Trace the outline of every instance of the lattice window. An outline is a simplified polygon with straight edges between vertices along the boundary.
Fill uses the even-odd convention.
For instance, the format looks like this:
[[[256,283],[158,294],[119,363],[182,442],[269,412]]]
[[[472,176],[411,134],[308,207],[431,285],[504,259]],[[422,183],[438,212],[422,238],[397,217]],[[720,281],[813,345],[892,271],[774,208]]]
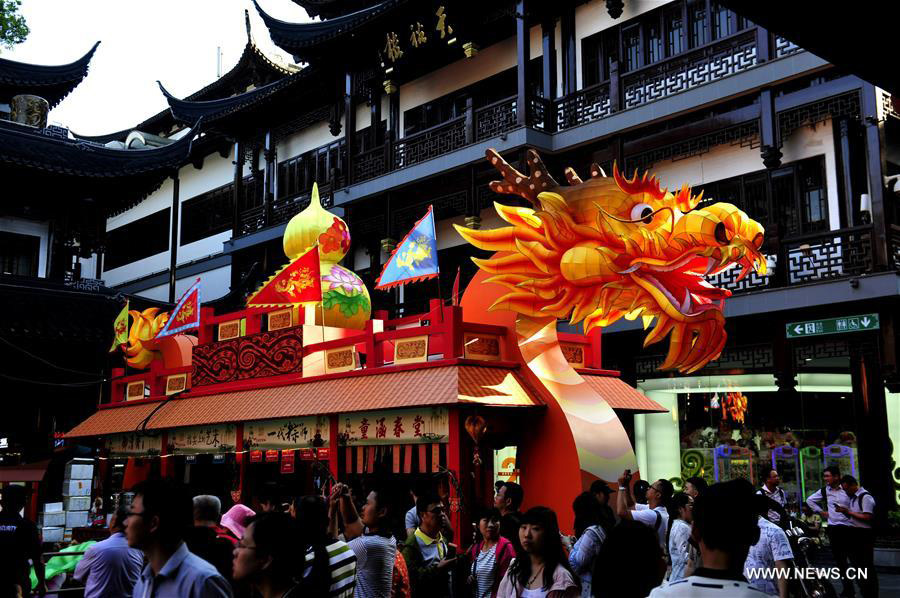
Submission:
[[[475,140],[481,140],[496,137],[505,132],[510,130],[516,126],[517,113],[516,108],[516,98],[512,97],[475,110]]]
[[[394,168],[402,168],[428,160],[462,147],[466,144],[465,120],[462,116],[433,128],[399,140],[393,145]]]
[[[599,120],[611,114],[611,107],[608,82],[590,88],[582,89],[575,93],[556,100],[557,130],[563,130]]]
[[[860,119],[860,103],[858,91],[850,92],[800,106],[796,108],[779,113],[778,120],[782,141],[786,140],[794,131],[803,126],[812,126],[840,116],[846,116],[856,119]]]

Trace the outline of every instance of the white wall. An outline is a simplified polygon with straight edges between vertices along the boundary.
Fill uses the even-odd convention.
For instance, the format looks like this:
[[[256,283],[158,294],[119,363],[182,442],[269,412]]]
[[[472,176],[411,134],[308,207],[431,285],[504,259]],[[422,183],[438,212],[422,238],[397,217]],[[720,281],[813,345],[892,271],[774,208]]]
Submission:
[[[758,149],[743,148],[739,146],[719,145],[706,154],[676,161],[662,161],[653,165],[649,170],[660,178],[662,186],[677,189],[686,183],[693,186],[697,186],[735,176],[763,170],[764,166]],[[795,131],[784,143],[782,163],[786,164],[815,156],[824,155],[826,168],[826,182],[830,225],[831,229],[840,228],[838,186],[831,120],[814,127],[803,127]]]
[[[289,159],[297,156],[307,151],[338,140],[342,138],[344,133],[343,129],[337,137],[333,136],[329,130],[328,124],[327,120],[315,124],[300,131],[279,142],[276,147],[279,162],[285,161]]]
[[[201,302],[211,301],[220,297],[229,292],[231,279],[231,266],[224,266],[196,276],[184,277],[176,280],[175,300],[177,301],[190,287],[199,276],[201,280]],[[137,292],[136,295],[163,302],[168,301],[168,283]]]
[[[50,245],[50,240],[49,223],[44,221],[34,221],[12,217],[2,217],[0,220],[0,231],[8,232],[31,236],[39,237],[40,241],[38,259],[38,277],[43,278],[47,276],[47,266],[49,257]]]

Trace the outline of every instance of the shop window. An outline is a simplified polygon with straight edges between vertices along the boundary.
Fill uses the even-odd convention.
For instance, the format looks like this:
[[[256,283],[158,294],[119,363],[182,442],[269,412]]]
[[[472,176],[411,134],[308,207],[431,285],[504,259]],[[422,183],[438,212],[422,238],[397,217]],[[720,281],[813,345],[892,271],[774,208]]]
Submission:
[[[4,231],[0,231],[0,274],[18,276],[37,277],[38,272],[40,245],[40,237]]]
[[[641,39],[640,26],[636,24],[624,29],[622,33],[623,55],[624,59],[623,71],[628,72],[636,69],[641,66],[641,60],[640,41]]]
[[[681,5],[667,11],[665,16],[666,36],[666,48],[667,56],[671,57],[681,53],[685,50],[684,32],[684,19]]]
[[[705,2],[695,2],[689,5],[688,10],[690,26],[690,45],[692,49],[704,45],[709,39],[709,29],[708,16]]]
[[[169,250],[170,220],[170,208],[160,211],[107,232],[107,251],[104,262],[104,267],[107,271]]]
[[[653,18],[645,23],[644,33],[646,42],[645,45],[645,58],[646,64],[651,64],[659,61],[664,58],[663,51],[663,38],[659,18]]]

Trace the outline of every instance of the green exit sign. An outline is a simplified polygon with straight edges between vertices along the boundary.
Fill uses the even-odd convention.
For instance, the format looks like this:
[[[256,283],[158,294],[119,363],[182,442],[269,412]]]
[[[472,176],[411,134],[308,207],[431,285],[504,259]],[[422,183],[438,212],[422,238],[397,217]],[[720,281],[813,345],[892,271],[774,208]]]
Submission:
[[[878,314],[864,314],[851,316],[787,323],[786,328],[786,338],[799,338],[813,336],[865,331],[876,330],[880,328],[879,318]]]

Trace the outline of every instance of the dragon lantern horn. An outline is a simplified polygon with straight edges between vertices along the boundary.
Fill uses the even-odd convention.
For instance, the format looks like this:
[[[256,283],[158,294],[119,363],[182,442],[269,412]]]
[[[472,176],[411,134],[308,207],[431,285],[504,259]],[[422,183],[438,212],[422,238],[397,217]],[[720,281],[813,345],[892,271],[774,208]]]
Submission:
[[[526,176],[511,166],[493,149],[488,149],[485,154],[493,166],[502,174],[504,181],[493,181],[488,185],[493,192],[504,194],[516,194],[530,201],[536,207],[540,205],[538,198],[539,193],[556,189],[559,185],[550,174],[539,156],[534,150],[528,150],[526,154],[526,162],[530,175]]]
[[[633,195],[639,195],[643,193],[647,193],[657,200],[661,200],[665,198],[668,189],[661,189],[659,178],[650,175],[647,171],[639,180],[637,171],[636,169],[633,177],[629,179],[619,172],[617,165],[614,161],[613,168],[613,175],[617,185],[624,192]]]

